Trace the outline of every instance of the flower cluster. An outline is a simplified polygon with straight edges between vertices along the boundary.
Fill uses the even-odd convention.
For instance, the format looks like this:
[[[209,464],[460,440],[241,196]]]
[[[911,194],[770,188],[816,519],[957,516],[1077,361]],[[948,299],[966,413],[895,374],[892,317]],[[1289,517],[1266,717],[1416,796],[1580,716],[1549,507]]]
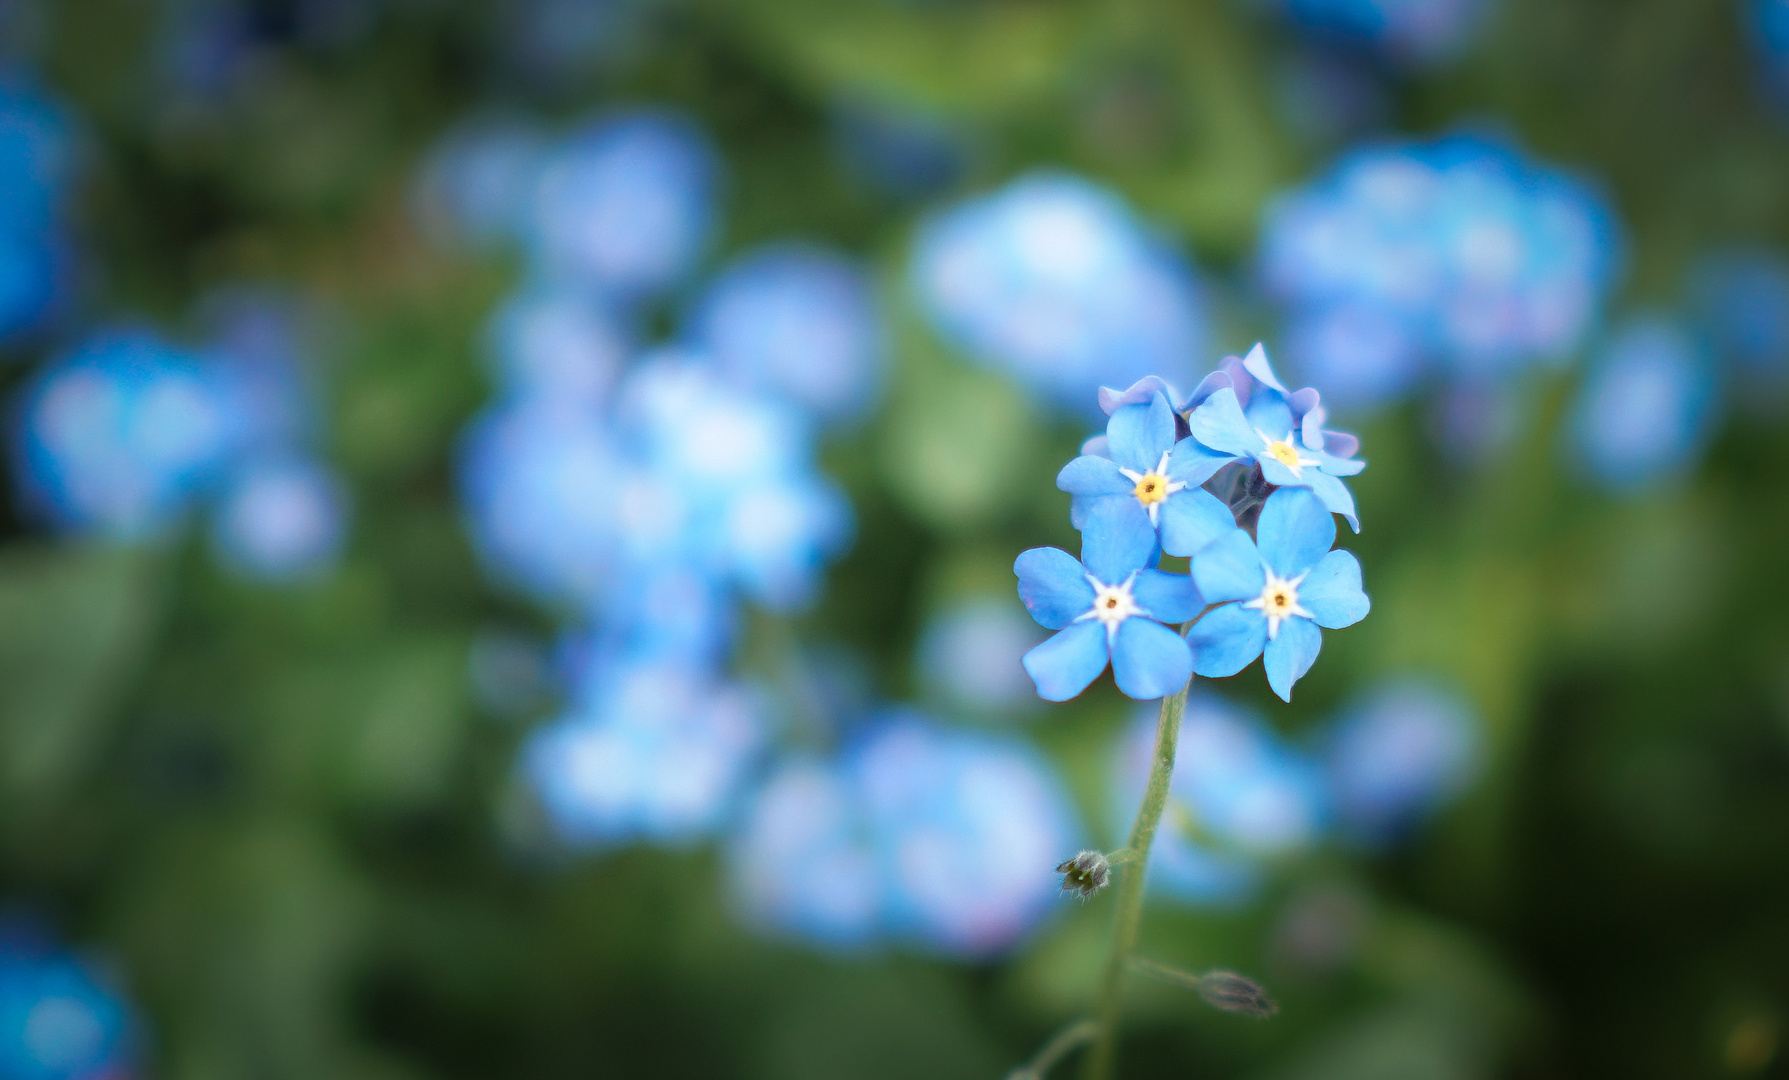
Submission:
[[[1002,369],[1041,398],[1078,413],[1089,409],[1095,389],[1103,383],[1123,385],[1152,373],[1189,383],[1186,358],[1202,352],[1207,330],[1203,298],[1190,269],[1161,238],[1142,226],[1117,194],[1070,175],[1046,172],[1024,176],[996,193],[974,199],[932,217],[920,229],[910,265],[911,282],[927,317],[945,338],[975,360]]]
[[[1354,555],[1331,548],[1337,535],[1332,513],[1342,514],[1358,530],[1353,499],[1342,479],[1363,469],[1354,437],[1324,429],[1326,412],[1315,389],[1287,390],[1259,344],[1244,358],[1229,357],[1185,399],[1161,377],[1146,377],[1123,392],[1101,390],[1100,401],[1109,418],[1105,435],[1094,439],[1060,473],[1057,485],[1072,496],[1071,521],[1083,534],[1080,560],[1057,548],[1028,549],[1015,562],[1020,597],[1038,623],[1057,633],[1023,658],[1041,697],[1060,702],[1078,695],[1110,665],[1120,691],[1141,701],[1178,693],[1194,672],[1210,677],[1233,675],[1262,655],[1270,685],[1284,700],[1318,655],[1322,628],[1339,629],[1363,619],[1369,608]],[[1172,574],[1157,567],[1163,555],[1189,558],[1191,574]]]
[[[54,359],[24,388],[14,432],[16,483],[28,510],[63,531],[129,542],[167,537],[200,500],[215,505],[213,543],[224,564],[250,578],[276,582],[308,578],[334,564],[346,534],[346,500],[341,485],[312,450],[314,424],[302,370],[296,315],[285,302],[243,291],[216,296],[207,315],[214,329],[205,346],[189,353],[142,325],[101,329]]]
[[[1491,11],[1491,0],[1275,0],[1282,12],[1311,36],[1323,42],[1367,50],[1384,59],[1400,65],[1427,66],[1453,59],[1467,48]]]
[[[1396,399],[1430,377],[1467,387],[1498,382],[1538,361],[1563,359],[1591,327],[1618,269],[1616,226],[1600,199],[1576,179],[1528,163],[1511,147],[1466,134],[1427,143],[1372,146],[1349,153],[1325,176],[1276,200],[1266,213],[1258,259],[1261,283],[1289,315],[1287,357],[1301,375],[1321,382],[1338,404],[1365,407]]]
[[[74,178],[76,153],[70,120],[57,106],[0,71],[0,345],[43,330],[69,297],[73,266],[65,203]]]
[[[1401,838],[1465,790],[1479,767],[1483,735],[1477,716],[1456,695],[1423,678],[1403,677],[1380,684],[1319,728],[1307,745],[1290,743],[1254,713],[1211,693],[1193,694],[1184,715],[1167,808],[1151,854],[1150,883],[1157,892],[1189,904],[1230,907],[1250,900],[1275,864],[1314,848],[1332,834],[1358,846],[1378,847]],[[1156,726],[1155,709],[1140,710],[1117,755],[1111,789],[1114,816],[1130,813],[1140,796],[1149,767]]]
[[[40,927],[14,917],[0,929],[0,1075],[38,1080],[114,1080],[133,1075],[139,1034],[131,1008],[98,967],[57,947]]]

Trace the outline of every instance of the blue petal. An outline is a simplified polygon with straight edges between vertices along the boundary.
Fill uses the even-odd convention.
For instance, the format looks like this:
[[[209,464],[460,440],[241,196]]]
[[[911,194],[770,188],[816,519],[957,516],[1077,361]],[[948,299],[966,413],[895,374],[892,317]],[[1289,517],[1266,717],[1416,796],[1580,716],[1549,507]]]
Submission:
[[[1151,564],[1157,554],[1155,529],[1142,505],[1135,498],[1102,498],[1091,502],[1084,515],[1082,560],[1087,571],[1100,581],[1108,585],[1122,582],[1134,571]]]
[[[1073,624],[1027,652],[1022,659],[1023,665],[1032,678],[1040,698],[1051,701],[1066,701],[1078,695],[1099,676],[1107,664],[1109,653],[1105,627],[1095,619]]]
[[[1249,425],[1239,404],[1234,390],[1227,388],[1217,391],[1189,415],[1190,434],[1208,448],[1235,456],[1249,456],[1262,448],[1262,439]]]
[[[1294,428],[1292,411],[1282,394],[1263,388],[1252,394],[1245,412],[1246,420],[1252,429],[1265,434],[1272,440],[1289,439]]]
[[[1359,438],[1351,434],[1327,429],[1323,431],[1324,443],[1322,449],[1327,453],[1341,459],[1352,459],[1357,455],[1360,444]],[[1083,452],[1091,452],[1084,449]]]
[[[1139,575],[1133,587],[1133,597],[1154,619],[1166,623],[1178,624],[1194,618],[1204,606],[1204,602],[1190,576],[1155,570],[1144,570]]]
[[[1093,506],[1109,498],[1132,498],[1128,495],[1123,496],[1101,496],[1095,497],[1077,496],[1071,497],[1070,510],[1071,525],[1078,531],[1085,529],[1088,516]]]
[[[1175,441],[1175,425],[1174,414],[1165,397],[1157,394],[1148,403],[1123,406],[1112,414],[1107,427],[1108,447],[1114,461],[1126,468],[1139,472],[1150,472],[1160,463],[1161,457],[1173,448]]]
[[[1242,360],[1242,366],[1252,377],[1281,394],[1288,393],[1272,369],[1264,345],[1258,341]]]
[[[1307,450],[1318,461],[1323,471],[1334,477],[1346,477],[1356,475],[1366,467],[1366,462],[1352,458],[1338,457],[1323,450]]]
[[[1091,609],[1094,601],[1094,591],[1086,579],[1083,565],[1061,549],[1043,546],[1022,552],[1015,562],[1014,571],[1019,578],[1018,591],[1024,605],[1038,623],[1049,629],[1059,629]]]
[[[1120,624],[1112,649],[1112,662],[1115,679],[1121,691],[1134,699],[1150,700],[1176,693],[1185,686],[1192,673],[1192,657],[1188,644],[1179,634],[1149,619],[1132,617]]]
[[[1370,601],[1362,589],[1360,566],[1354,555],[1346,550],[1333,550],[1321,559],[1298,588],[1298,602],[1312,613],[1314,621],[1323,628],[1338,629],[1354,624],[1366,616],[1370,609]]]
[[[1255,454],[1255,461],[1260,468],[1264,479],[1275,487],[1304,487],[1309,485],[1309,478],[1315,471],[1313,467],[1308,466],[1301,468],[1297,474],[1277,459],[1264,452]]]
[[[1284,700],[1290,703],[1293,686],[1311,667],[1318,655],[1321,645],[1321,632],[1314,622],[1300,617],[1291,617],[1282,622],[1278,635],[1266,644],[1264,665],[1270,686]]]
[[[1108,440],[1106,435],[1102,433],[1087,439],[1082,445],[1080,451],[1082,455],[1109,457]]]
[[[1167,554],[1182,556],[1195,555],[1213,541],[1236,529],[1235,517],[1224,503],[1202,488],[1194,487],[1177,492],[1162,503],[1157,511],[1161,547]]]
[[[1214,609],[1201,618],[1190,631],[1187,639],[1193,652],[1194,669],[1199,675],[1212,678],[1234,675],[1260,655],[1266,642],[1267,627],[1265,617],[1257,610],[1244,608],[1239,604],[1231,603]]]
[[[1135,487],[1134,482],[1124,477],[1117,463],[1106,457],[1083,455],[1072,460],[1059,472],[1056,482],[1059,489],[1076,496],[1130,495]]]
[[[1098,392],[1098,401],[1105,414],[1110,416],[1119,408],[1129,404],[1148,403],[1156,393],[1165,394],[1171,406],[1179,406],[1175,389],[1158,375],[1150,375],[1136,381],[1127,389],[1121,392],[1102,386]]]
[[[1252,599],[1260,595],[1266,584],[1260,557],[1254,542],[1244,530],[1235,528],[1208,545],[1192,559],[1192,576],[1201,595],[1209,604],[1235,600]]]
[[[1340,514],[1348,521],[1355,532],[1360,532],[1353,497],[1342,480],[1308,467],[1304,471],[1308,487],[1329,512]]]
[[[1256,533],[1261,559],[1281,577],[1293,577],[1312,568],[1333,545],[1335,538],[1335,524],[1330,512],[1311,491],[1301,488],[1281,488],[1267,499],[1257,524]]]
[[[1226,464],[1233,460],[1235,456],[1210,450],[1190,436],[1179,441],[1172,451],[1169,463],[1168,476],[1171,481],[1182,482],[1194,487],[1202,484]]]

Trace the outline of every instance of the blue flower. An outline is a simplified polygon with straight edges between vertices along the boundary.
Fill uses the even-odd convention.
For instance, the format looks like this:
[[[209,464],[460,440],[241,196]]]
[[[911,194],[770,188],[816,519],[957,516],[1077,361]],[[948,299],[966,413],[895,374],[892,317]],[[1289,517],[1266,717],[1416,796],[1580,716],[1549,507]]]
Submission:
[[[480,116],[454,127],[432,146],[416,178],[411,201],[421,225],[432,237],[483,249],[516,242],[522,235],[547,148],[547,138],[532,121],[510,116]]]
[[[689,120],[675,114],[641,111],[612,116],[577,132],[547,156],[535,200],[531,239],[537,268],[548,276],[583,285],[619,300],[633,300],[672,286],[694,268],[714,230],[719,161],[709,141]]]
[[[1492,4],[1489,0],[1279,0],[1288,15],[1316,37],[1368,48],[1388,60],[1407,65],[1430,65],[1453,59],[1463,52],[1485,21]]]
[[[867,277],[861,267],[837,252],[809,245],[777,244],[748,253],[721,274],[707,292],[695,313],[692,338],[721,368],[744,386],[771,391],[829,421],[859,418],[872,403],[880,387],[887,346],[881,318]]]
[[[1196,623],[1189,634],[1196,673],[1210,678],[1235,674],[1265,652],[1265,668],[1270,685],[1281,698],[1290,702],[1293,684],[1309,670],[1322,646],[1320,628],[1339,629],[1359,621],[1369,612],[1369,601],[1361,588],[1360,564],[1345,550],[1330,550],[1336,536],[1332,515],[1310,491],[1302,488],[1281,488],[1266,499],[1257,526],[1258,543],[1241,528],[1214,542],[1192,560],[1192,576],[1206,601],[1217,605]]]
[[[1395,839],[1461,792],[1473,777],[1484,749],[1481,722],[1466,700],[1425,679],[1405,678],[1384,684],[1342,715],[1323,740],[1324,759],[1338,814],[1346,831],[1359,840],[1374,843]]]
[[[1178,624],[1196,616],[1204,604],[1190,577],[1147,568],[1154,555],[1153,539],[1127,526],[1111,503],[1091,509],[1083,534],[1083,561],[1057,548],[1034,548],[1021,553],[1014,565],[1020,597],[1038,624],[1059,632],[1024,655],[1023,662],[1043,699],[1063,702],[1078,695],[1111,664],[1119,690],[1140,701],[1158,698],[1180,691],[1192,674],[1193,664],[1185,639],[1162,623]]]
[[[1275,487],[1308,487],[1333,512],[1342,514],[1358,533],[1359,527],[1352,496],[1339,477],[1356,475],[1366,466],[1362,461],[1329,453],[1330,434],[1321,428],[1325,413],[1314,391],[1287,392],[1268,367],[1264,352],[1258,344],[1245,362],[1255,365],[1251,374],[1263,384],[1249,393],[1246,414],[1235,389],[1226,386],[1216,390],[1192,411],[1187,420],[1194,440],[1234,460],[1251,461],[1260,467],[1263,478]],[[1354,450],[1353,438],[1338,439],[1338,447]]]
[[[99,972],[77,958],[54,948],[37,928],[15,922],[0,929],[0,1075],[21,1080],[100,1080],[131,1075],[135,1064],[136,1022],[128,1002]]]
[[[1045,172],[1023,177],[997,192],[962,204],[921,224],[909,272],[924,313],[944,336],[975,360],[1003,369],[1036,394],[1076,413],[1087,410],[1100,384],[1126,385],[1151,373],[1182,381],[1191,374],[1187,358],[1200,352],[1208,328],[1201,293],[1189,268],[1137,219],[1117,194],[1070,175]]]
[[[1067,464],[1057,476],[1058,487],[1074,496],[1070,517],[1079,528],[1097,506],[1111,526],[1138,534],[1130,543],[1158,544],[1169,555],[1189,556],[1236,524],[1225,504],[1199,486],[1232,458],[1210,451],[1190,437],[1177,439],[1176,417],[1167,397],[1157,391],[1147,403],[1125,404],[1112,411],[1102,455],[1084,454]]]
[[[488,339],[499,386],[511,394],[534,394],[596,406],[604,405],[624,363],[634,353],[634,341],[625,324],[601,304],[579,290],[564,288],[537,288],[512,297],[501,306],[489,322]]]
[[[917,663],[922,680],[956,705],[980,712],[1007,710],[1037,701],[1022,663],[1022,656],[1041,641],[1042,633],[1008,598],[1001,600],[982,598],[956,603],[931,617],[920,634]]]
[[[346,533],[346,495],[340,482],[327,470],[312,461],[291,457],[259,460],[235,469],[217,512],[213,539],[226,564],[251,577],[273,581],[287,581],[314,576],[331,566],[339,555]]]
[[[1713,366],[1685,327],[1663,316],[1643,316],[1632,319],[1616,331],[1589,371],[1570,413],[1569,425],[1578,455],[1594,480],[1614,492],[1638,492],[1686,471],[1696,463],[1713,433],[1719,405],[1719,385]]]
[[[1222,907],[1244,903],[1254,895],[1263,877],[1264,863],[1313,847],[1329,825],[1330,808],[1322,772],[1307,756],[1290,747],[1258,716],[1212,693],[1194,693],[1186,704],[1166,811],[1150,855],[1150,888],[1185,902]],[[1111,790],[1117,818],[1126,820],[1140,800],[1149,769],[1157,721],[1156,709],[1140,710],[1124,737]]]

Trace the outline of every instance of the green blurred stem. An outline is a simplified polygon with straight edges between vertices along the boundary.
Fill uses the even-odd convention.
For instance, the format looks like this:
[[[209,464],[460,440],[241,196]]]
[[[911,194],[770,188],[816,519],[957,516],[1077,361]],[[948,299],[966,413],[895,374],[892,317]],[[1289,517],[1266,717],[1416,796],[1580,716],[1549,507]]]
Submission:
[[[1008,1074],[1007,1080],[1041,1080],[1055,1064],[1077,1047],[1091,1040],[1099,1032],[1098,1024],[1090,1018],[1081,1018],[1064,1027],[1042,1048],[1028,1064]]]
[[[1136,854],[1122,865],[1113,932],[1096,1016],[1097,1032],[1085,1069],[1086,1080],[1111,1080],[1115,1064],[1117,1035],[1124,979],[1136,941],[1141,919],[1148,854],[1167,801],[1185,703],[1191,679],[1178,693],[1162,699],[1148,783],[1126,847]]]

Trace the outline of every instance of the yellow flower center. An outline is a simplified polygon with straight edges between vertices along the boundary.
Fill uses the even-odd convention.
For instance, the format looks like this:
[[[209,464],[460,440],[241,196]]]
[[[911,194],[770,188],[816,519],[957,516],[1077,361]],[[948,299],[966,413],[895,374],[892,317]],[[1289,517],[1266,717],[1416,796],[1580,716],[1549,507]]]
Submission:
[[[1282,464],[1293,470],[1297,470],[1301,463],[1298,453],[1288,440],[1279,440],[1270,443],[1267,447],[1267,453]]]
[[[1142,504],[1146,506],[1163,501],[1168,497],[1170,485],[1168,479],[1160,473],[1152,472],[1142,476],[1136,483],[1133,490],[1134,497]]]
[[[1287,617],[1297,605],[1297,592],[1288,587],[1268,587],[1262,594],[1262,613],[1269,617]]]

